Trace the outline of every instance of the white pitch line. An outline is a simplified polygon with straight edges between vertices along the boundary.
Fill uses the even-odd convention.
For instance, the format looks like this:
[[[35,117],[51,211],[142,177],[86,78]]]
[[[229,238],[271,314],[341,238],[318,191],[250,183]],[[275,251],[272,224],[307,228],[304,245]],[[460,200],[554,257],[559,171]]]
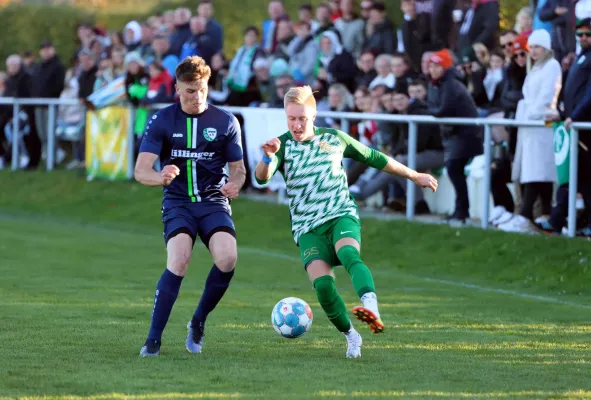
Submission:
[[[568,301],[546,296],[535,295],[508,290],[488,287],[456,281],[452,281],[418,276],[399,272],[393,270],[388,273],[402,277],[405,277],[419,281],[463,288],[485,293],[491,293],[514,296],[519,298],[580,308],[591,309],[591,305],[584,304]],[[301,263],[301,258],[278,252],[238,245],[238,252],[247,253],[269,257],[297,263]],[[153,235],[144,231],[135,232],[92,225],[80,224],[73,222],[64,221],[59,223],[61,228],[65,224],[89,230],[98,231],[147,236],[153,237]],[[39,219],[26,216],[8,216],[0,213],[0,220],[23,220],[39,222]],[[57,221],[47,219],[43,222],[55,225],[58,225]],[[199,240],[195,245],[206,249]]]
[[[533,300],[557,304],[561,305],[591,309],[591,306],[583,304],[567,301],[545,296],[528,294],[509,290],[485,287],[483,286],[461,282],[437,279],[433,278],[425,277],[402,273],[395,271],[391,271],[391,274],[409,278],[425,282],[458,287],[486,293],[491,293],[516,296],[525,299]],[[259,255],[266,256],[289,261],[297,262],[301,262],[300,258],[272,251],[257,249],[245,246],[239,246],[239,252],[249,253]]]

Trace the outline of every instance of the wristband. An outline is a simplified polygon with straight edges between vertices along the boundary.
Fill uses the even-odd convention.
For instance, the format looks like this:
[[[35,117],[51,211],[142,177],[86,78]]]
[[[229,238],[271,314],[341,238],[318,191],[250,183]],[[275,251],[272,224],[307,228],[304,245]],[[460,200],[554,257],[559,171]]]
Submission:
[[[275,156],[274,155],[270,157],[265,154],[263,154],[262,161],[267,165],[268,165],[273,161]]]

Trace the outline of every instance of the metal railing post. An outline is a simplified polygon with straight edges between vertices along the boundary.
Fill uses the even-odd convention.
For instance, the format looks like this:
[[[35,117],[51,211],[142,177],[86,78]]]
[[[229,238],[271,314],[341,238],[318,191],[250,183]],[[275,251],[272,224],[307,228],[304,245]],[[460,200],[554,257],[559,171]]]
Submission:
[[[413,121],[408,123],[408,152],[407,163],[408,168],[415,170],[416,168],[417,139],[418,134],[417,123]],[[406,216],[409,221],[413,220],[415,212],[415,183],[407,179],[406,196]]]
[[[133,106],[128,106],[129,112],[128,128],[127,143],[127,178],[131,180],[134,176],[135,157],[135,134],[134,130],[135,124],[135,117],[136,111]]]
[[[492,148],[491,150],[492,133],[492,129],[489,124],[485,124],[484,127],[484,173],[482,189],[482,202],[483,210],[481,223],[481,227],[484,229],[488,228],[490,196],[491,176]]]
[[[576,234],[576,221],[577,217],[576,206],[578,175],[578,158],[579,134],[578,129],[572,127],[570,135],[570,153],[569,176],[568,214],[568,221],[567,228],[569,237],[574,237]]]
[[[12,162],[11,169],[14,171],[20,168],[19,150],[20,139],[19,130],[19,117],[20,109],[19,104],[16,99],[13,105],[12,135]]]
[[[56,109],[56,105],[50,103],[48,112],[47,131],[47,160],[46,158],[47,166],[47,170],[50,171],[54,169],[55,161],[56,150],[55,141],[55,121],[56,117],[55,113]]]

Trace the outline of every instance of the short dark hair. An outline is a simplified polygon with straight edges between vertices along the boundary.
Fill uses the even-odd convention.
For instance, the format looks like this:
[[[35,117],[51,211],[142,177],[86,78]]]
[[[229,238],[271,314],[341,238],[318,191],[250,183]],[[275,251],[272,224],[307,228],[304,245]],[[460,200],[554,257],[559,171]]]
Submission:
[[[212,2],[211,0],[200,0],[199,5],[206,4],[210,4],[211,6]]]
[[[410,86],[423,86],[426,90],[427,88],[427,84],[425,80],[418,78],[413,80],[412,80],[409,85]]]
[[[516,36],[520,35],[514,30],[512,29],[508,29],[506,30],[502,30],[499,35],[499,37],[504,36],[510,34],[512,34]]]
[[[244,31],[244,35],[245,35],[250,32],[254,32],[257,36],[260,36],[260,32],[258,28],[255,26],[248,26]]]
[[[194,82],[200,80],[208,80],[211,75],[211,69],[200,56],[192,56],[186,58],[180,62],[176,68],[175,73],[176,80],[179,82],[189,83]]]
[[[313,6],[311,4],[307,3],[308,4],[304,4],[299,7],[299,10],[306,10],[310,12],[314,11],[313,10]]]
[[[385,2],[377,1],[379,2],[375,2],[371,5],[370,10],[375,10],[380,12],[384,12],[386,11],[386,7],[384,3]]]
[[[327,3],[321,3],[316,6],[317,10],[319,8],[325,8],[330,10],[330,5]]]

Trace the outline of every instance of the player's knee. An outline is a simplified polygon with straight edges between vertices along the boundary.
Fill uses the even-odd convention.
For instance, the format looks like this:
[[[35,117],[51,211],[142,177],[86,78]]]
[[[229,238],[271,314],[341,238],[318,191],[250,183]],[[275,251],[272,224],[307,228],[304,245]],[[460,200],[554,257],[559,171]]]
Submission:
[[[190,261],[190,255],[186,254],[178,253],[180,254],[175,254],[170,257],[168,268],[170,271],[179,276],[183,276],[186,274]]]
[[[337,257],[342,264],[345,269],[348,270],[355,265],[362,263],[360,252],[355,247],[350,245],[346,245],[341,248],[337,253]]]
[[[219,269],[224,272],[228,272],[232,271],[235,267],[237,260],[237,254],[232,252],[228,252],[223,254],[214,256],[214,262]]]
[[[333,277],[329,275],[325,275],[319,277],[314,280],[313,284],[320,304],[324,304],[331,303],[333,299],[336,292],[336,286],[335,281]]]

